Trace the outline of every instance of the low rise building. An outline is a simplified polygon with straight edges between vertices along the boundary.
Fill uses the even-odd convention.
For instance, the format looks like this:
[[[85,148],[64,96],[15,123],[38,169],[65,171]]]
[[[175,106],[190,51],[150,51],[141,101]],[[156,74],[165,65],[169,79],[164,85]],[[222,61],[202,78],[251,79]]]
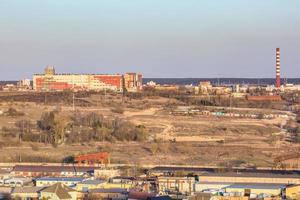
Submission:
[[[28,200],[28,199],[33,200],[38,200],[40,196],[40,191],[44,189],[44,187],[39,187],[29,186],[27,187],[16,187],[12,189],[11,195],[13,199],[17,199]]]
[[[281,196],[286,185],[280,184],[270,184],[258,183],[244,184],[241,183],[237,184],[233,184],[229,186],[225,187],[225,194],[227,193],[228,195],[233,194],[235,194],[235,196],[246,196],[252,198],[260,198],[277,196]]]
[[[163,193],[174,192],[178,192],[190,194],[195,191],[194,190],[195,178],[193,177],[158,177],[158,180],[159,192],[163,194]]]
[[[286,174],[256,173],[233,173],[227,172],[229,173],[213,173],[203,174],[199,175],[199,180],[204,182],[231,183],[255,183],[274,184],[300,184],[300,176],[297,174],[286,173]]]
[[[110,169],[102,168],[100,169],[95,169],[94,174],[95,178],[104,179],[108,179],[114,177],[120,176],[120,170],[116,169]]]
[[[92,175],[97,168],[93,167],[70,166],[53,166],[33,165],[16,165],[13,169],[11,173],[13,176],[32,177],[42,177],[46,176],[59,177],[72,177],[77,176]]]
[[[300,199],[300,185],[298,184],[294,185],[288,185],[285,189],[285,194],[287,199]]]
[[[13,187],[20,186],[29,185],[27,184],[32,183],[32,179],[24,177],[9,177],[11,178],[2,179],[0,180],[0,184],[3,185]]]
[[[100,180],[85,180],[81,182],[76,184],[76,190],[79,191],[83,192],[87,192],[93,189],[102,188],[103,188],[106,183],[106,181]]]
[[[67,186],[72,187],[76,186],[79,183],[83,182],[86,179],[79,177],[41,177],[43,178],[39,178],[35,179],[35,185],[38,187],[42,187],[49,186],[53,185],[57,183],[60,183]]]
[[[129,197],[128,196],[129,193],[127,189],[115,188],[111,188],[113,189],[94,189],[89,191],[89,196],[91,199],[95,199],[112,200],[125,200]]]
[[[23,79],[19,81],[18,80],[17,86],[18,90],[25,91],[32,89],[31,84],[31,80],[29,79]]]

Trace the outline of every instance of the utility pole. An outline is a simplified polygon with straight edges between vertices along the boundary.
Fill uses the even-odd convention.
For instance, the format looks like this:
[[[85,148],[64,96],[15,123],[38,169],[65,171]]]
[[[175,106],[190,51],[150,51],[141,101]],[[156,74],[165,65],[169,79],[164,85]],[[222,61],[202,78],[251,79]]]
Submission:
[[[106,102],[106,86],[104,89],[104,102]]]
[[[75,113],[75,100],[74,87],[74,74],[72,77],[72,90],[73,94],[72,101],[72,108],[74,115]]]
[[[73,92],[73,96],[72,100],[73,98],[72,107],[74,113],[75,111],[75,98],[74,89]]]

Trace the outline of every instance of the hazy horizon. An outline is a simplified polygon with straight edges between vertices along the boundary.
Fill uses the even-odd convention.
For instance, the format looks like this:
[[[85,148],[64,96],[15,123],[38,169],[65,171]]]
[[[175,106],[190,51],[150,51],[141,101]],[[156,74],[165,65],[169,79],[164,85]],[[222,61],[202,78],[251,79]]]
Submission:
[[[277,0],[270,1],[266,0],[230,0],[226,1],[208,0],[201,1],[197,0],[180,1],[176,0],[78,0],[46,1],[34,0],[2,0],[0,4],[1,15],[0,20],[1,27],[0,48],[1,53],[0,65],[1,71],[0,80],[16,80],[24,78],[31,78],[34,73],[42,73],[46,65],[54,65],[58,73],[113,73],[138,72],[149,78],[226,78],[275,78],[275,47],[281,47],[281,53],[282,77],[293,78],[300,77],[300,57],[298,51],[300,47],[300,1],[294,0],[281,1]]]

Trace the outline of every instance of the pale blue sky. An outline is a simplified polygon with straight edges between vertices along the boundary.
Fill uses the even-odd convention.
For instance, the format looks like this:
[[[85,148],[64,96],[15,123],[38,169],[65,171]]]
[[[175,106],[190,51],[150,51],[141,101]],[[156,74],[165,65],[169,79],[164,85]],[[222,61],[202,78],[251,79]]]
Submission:
[[[289,77],[300,77],[300,0],[295,0],[0,0],[0,79],[14,80],[26,77],[30,78],[33,73],[41,73],[46,65],[54,64],[58,72],[73,73],[123,73],[129,71],[135,71],[143,73],[145,77],[260,77],[273,77],[275,73],[275,63],[274,56],[276,47],[281,47],[282,55],[282,75]]]

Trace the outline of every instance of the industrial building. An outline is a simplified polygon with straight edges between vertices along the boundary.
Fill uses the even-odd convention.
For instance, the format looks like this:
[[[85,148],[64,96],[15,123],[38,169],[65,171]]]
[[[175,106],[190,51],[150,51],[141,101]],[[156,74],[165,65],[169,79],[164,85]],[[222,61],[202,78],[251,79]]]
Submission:
[[[46,66],[44,74],[35,74],[33,77],[33,89],[36,91],[56,91],[71,90],[80,91],[85,90],[89,91],[91,90],[95,91],[108,90],[119,92],[121,92],[125,90],[131,92],[135,92],[140,90],[142,86],[142,75],[135,73],[127,73],[123,75],[119,74],[56,74],[54,66]]]

